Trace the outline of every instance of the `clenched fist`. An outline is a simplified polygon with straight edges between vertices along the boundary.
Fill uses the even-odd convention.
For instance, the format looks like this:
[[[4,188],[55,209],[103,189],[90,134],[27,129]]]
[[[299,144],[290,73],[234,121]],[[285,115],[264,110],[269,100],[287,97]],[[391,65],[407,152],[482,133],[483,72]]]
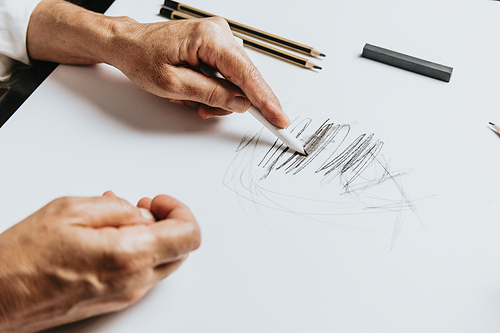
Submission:
[[[110,192],[101,197],[85,198],[69,197],[57,199],[0,235],[0,332],[26,332],[37,331],[101,314],[120,310],[136,302],[159,281],[175,271],[191,252],[200,246],[200,230],[194,217],[186,206],[172,197],[161,195],[153,199],[143,198],[137,208]]]

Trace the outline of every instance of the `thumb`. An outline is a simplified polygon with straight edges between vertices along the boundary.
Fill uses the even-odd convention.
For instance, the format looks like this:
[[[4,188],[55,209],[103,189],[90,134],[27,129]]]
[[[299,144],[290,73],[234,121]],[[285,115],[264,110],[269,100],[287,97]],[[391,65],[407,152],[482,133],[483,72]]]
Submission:
[[[137,207],[139,210],[142,216],[148,220],[152,221],[153,222],[155,221],[155,217],[154,216],[149,209],[149,206],[147,207],[142,206],[138,204]],[[105,191],[102,196],[105,197],[109,197],[118,198],[114,192],[112,191]],[[149,198],[144,198],[141,200],[147,199]]]

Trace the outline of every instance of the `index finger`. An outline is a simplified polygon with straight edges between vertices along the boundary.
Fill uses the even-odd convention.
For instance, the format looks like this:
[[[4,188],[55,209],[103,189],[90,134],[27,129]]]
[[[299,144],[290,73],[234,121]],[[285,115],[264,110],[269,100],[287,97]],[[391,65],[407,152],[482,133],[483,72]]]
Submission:
[[[289,125],[290,121],[288,117],[283,111],[280,102],[255,65],[251,61],[241,47],[237,46],[234,50],[229,51],[234,55],[229,59],[225,58],[218,65],[219,71],[234,84],[240,88],[255,107],[260,110],[266,119],[277,127],[284,128]]]
[[[151,244],[154,255],[154,264],[156,265],[172,261],[198,248],[201,240],[200,230],[195,218],[189,209],[179,201],[169,196],[161,195],[154,198],[151,203],[151,210],[159,221],[153,224],[143,228],[155,236]]]
[[[249,58],[243,49],[236,41],[231,32],[226,21],[224,30],[225,34],[225,41],[227,45],[220,45],[219,49],[215,57],[201,60],[218,69],[221,74],[231,82],[240,88],[246,96],[256,108],[260,110],[266,119],[277,127],[283,128],[289,125],[290,121],[288,117],[283,111],[280,102],[259,71]],[[207,53],[213,56],[213,51]]]

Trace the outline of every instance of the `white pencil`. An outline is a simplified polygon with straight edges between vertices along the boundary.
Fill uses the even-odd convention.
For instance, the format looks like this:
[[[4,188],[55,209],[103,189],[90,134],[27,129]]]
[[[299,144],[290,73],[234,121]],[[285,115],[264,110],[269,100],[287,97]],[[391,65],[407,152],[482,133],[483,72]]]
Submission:
[[[286,129],[282,129],[275,126],[270,123],[255,106],[251,105],[248,111],[249,113],[274,134],[288,147],[292,149],[300,154],[308,156],[304,148],[302,143],[295,137]],[[201,72],[208,76],[226,79],[220,72],[213,68],[201,62],[200,67]],[[241,39],[236,38],[237,41],[241,44]]]
[[[500,126],[497,125],[491,122],[489,122],[489,124],[491,127],[491,128],[496,134],[500,135]]]
[[[248,111],[252,116],[256,118],[259,122],[267,128],[274,134],[288,147],[303,155],[308,155],[304,148],[302,143],[286,129],[282,129],[275,126],[270,123],[262,114],[258,109],[251,105]]]

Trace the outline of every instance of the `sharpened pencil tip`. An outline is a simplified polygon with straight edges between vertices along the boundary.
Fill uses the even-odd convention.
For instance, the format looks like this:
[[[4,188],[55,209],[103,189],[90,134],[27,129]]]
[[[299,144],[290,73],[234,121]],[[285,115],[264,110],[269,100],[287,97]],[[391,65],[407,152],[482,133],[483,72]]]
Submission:
[[[318,56],[322,57],[326,57],[326,55],[322,53]]]
[[[308,156],[308,154],[304,147],[302,146],[300,150],[296,150],[296,153],[301,155],[304,156]]]
[[[322,70],[322,67],[315,65],[312,67],[316,69]]]
[[[495,124],[491,122],[488,123],[493,126],[495,125]]]

